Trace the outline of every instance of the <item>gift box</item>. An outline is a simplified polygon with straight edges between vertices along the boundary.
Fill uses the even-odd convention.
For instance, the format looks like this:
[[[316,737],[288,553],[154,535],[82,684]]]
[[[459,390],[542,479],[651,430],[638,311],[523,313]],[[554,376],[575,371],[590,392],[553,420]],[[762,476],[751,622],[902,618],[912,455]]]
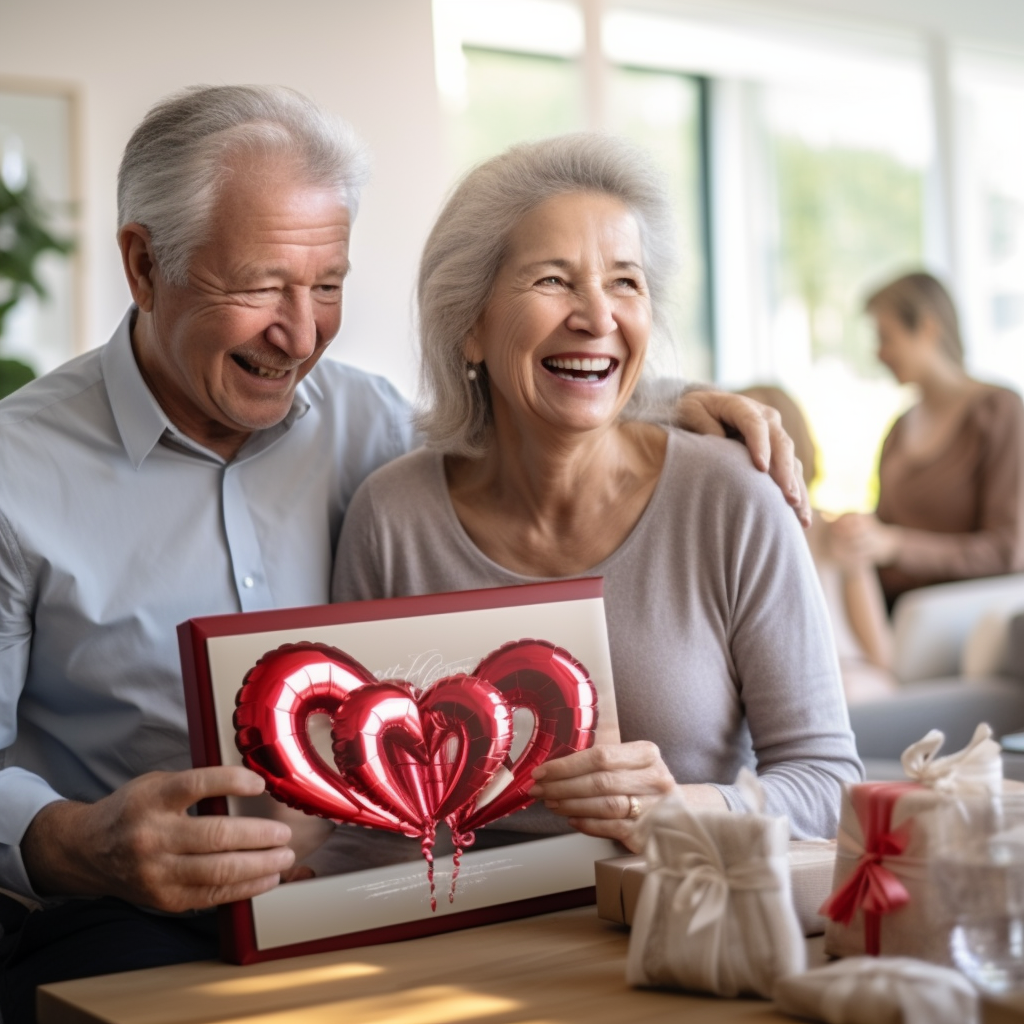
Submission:
[[[641,854],[633,854],[596,861],[595,866],[596,901],[598,916],[604,920],[631,926],[641,886],[647,872],[646,858]]]
[[[978,1024],[978,996],[970,982],[957,971],[912,958],[894,957],[854,957],[833,962],[805,973],[781,979],[773,994],[777,1009],[800,1018],[834,1024]]]
[[[878,955],[914,957],[943,965],[950,965],[949,942],[951,923],[934,886],[930,863],[935,834],[935,813],[942,803],[962,795],[999,791],[1002,785],[1000,751],[987,725],[979,725],[970,744],[961,752],[940,758],[936,756],[945,738],[936,729],[906,750],[901,760],[909,781],[850,784],[844,788],[832,893],[820,909],[827,918],[824,949],[832,956]]]
[[[638,986],[673,987],[730,997],[747,994],[769,997],[778,979],[805,970],[806,946],[791,898],[788,851],[789,819],[766,814],[764,792],[758,780],[744,768],[736,782],[748,812],[693,809],[678,792],[669,796],[652,809],[640,828],[647,832],[645,855],[648,866],[633,920],[626,969],[627,983]]]
[[[825,931],[826,918],[820,913],[821,904],[831,892],[836,858],[836,842],[832,840],[795,840],[788,843],[788,858],[792,898],[797,917],[805,936],[819,935]],[[647,863],[644,855],[628,855],[595,862],[598,916],[606,920],[632,926],[641,887],[647,873]]]

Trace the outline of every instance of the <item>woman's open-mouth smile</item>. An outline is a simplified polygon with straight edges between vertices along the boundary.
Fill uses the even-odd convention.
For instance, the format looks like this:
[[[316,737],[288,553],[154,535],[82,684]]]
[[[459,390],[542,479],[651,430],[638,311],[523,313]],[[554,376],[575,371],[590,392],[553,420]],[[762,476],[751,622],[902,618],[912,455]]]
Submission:
[[[586,357],[560,356],[543,358],[542,364],[546,370],[563,380],[578,382],[598,382],[607,378],[618,367],[618,360],[605,356]]]

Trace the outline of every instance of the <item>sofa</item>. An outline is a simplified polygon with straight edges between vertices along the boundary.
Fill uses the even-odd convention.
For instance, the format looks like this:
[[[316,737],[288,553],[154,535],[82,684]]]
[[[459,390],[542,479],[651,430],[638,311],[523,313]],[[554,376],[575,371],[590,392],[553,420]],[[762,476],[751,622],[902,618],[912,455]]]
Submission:
[[[885,780],[904,777],[898,758],[904,749],[934,727],[946,734],[945,753],[966,746],[978,722],[988,722],[997,737],[1024,730],[1024,573],[931,586],[908,592],[899,598],[893,610],[894,650],[893,669],[901,685],[895,695],[850,707],[851,723],[869,779]],[[1006,776],[1024,780],[1024,755],[1005,754]]]

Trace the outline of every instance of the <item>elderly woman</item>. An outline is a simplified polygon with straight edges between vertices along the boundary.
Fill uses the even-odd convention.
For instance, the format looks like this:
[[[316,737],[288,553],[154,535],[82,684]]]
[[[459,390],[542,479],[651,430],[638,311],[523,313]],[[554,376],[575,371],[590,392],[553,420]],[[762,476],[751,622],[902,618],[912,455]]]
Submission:
[[[474,169],[455,190],[425,244],[418,289],[427,406],[420,419],[430,445],[383,468],[365,482],[348,510],[335,569],[334,598],[354,600],[516,584],[583,575],[602,575],[622,743],[579,752],[540,767],[532,792],[550,813],[529,809],[511,826],[533,831],[580,831],[638,847],[636,817],[677,785],[697,807],[740,808],[733,782],[740,766],[757,764],[770,812],[789,814],[794,837],[835,835],[841,781],[861,778],[825,609],[799,524],[775,487],[736,444],[622,417],[639,385],[652,333],[664,333],[673,230],[669,202],[656,174],[632,146],[610,137],[583,133],[520,146]]]

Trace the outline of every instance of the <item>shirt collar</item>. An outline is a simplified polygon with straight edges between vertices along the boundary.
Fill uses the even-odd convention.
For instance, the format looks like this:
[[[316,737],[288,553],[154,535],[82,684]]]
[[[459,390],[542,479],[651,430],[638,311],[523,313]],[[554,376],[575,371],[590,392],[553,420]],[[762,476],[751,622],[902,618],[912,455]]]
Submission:
[[[216,455],[182,434],[168,418],[148,387],[137,364],[131,344],[131,330],[137,311],[134,304],[127,312],[101,355],[101,366],[113,415],[125,450],[134,468],[138,468],[157,444],[166,439],[176,447],[188,449],[215,459]],[[323,397],[323,390],[310,373],[297,386],[292,406],[282,422],[271,428],[254,432],[236,457],[236,461],[255,454],[272,444],[309,411],[313,400]]]
[[[148,388],[137,365],[131,345],[131,329],[138,307],[132,306],[125,315],[101,355],[101,366],[109,400],[122,443],[133,466],[137,469],[171,425],[169,420]]]

